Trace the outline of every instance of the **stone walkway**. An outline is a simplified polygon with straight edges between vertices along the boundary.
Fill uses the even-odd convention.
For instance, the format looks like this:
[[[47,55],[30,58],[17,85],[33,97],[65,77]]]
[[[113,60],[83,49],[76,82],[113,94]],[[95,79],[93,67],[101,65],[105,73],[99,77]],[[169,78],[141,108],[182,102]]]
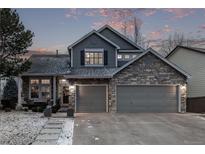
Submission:
[[[35,140],[32,144],[33,145],[56,145],[58,142],[58,140],[62,131],[64,123],[65,123],[65,118],[50,118],[46,124],[40,132],[36,139]]]

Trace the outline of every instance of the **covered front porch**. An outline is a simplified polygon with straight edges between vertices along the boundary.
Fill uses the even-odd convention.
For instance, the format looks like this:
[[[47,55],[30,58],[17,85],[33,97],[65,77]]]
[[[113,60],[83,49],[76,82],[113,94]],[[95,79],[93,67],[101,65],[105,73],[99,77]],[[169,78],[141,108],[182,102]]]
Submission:
[[[27,104],[31,102],[33,102],[37,104],[49,104],[53,106],[57,104],[64,107],[68,108],[69,106],[70,101],[70,97],[73,86],[62,76],[20,76],[22,77],[18,77],[18,103],[17,107],[22,107],[23,104]]]

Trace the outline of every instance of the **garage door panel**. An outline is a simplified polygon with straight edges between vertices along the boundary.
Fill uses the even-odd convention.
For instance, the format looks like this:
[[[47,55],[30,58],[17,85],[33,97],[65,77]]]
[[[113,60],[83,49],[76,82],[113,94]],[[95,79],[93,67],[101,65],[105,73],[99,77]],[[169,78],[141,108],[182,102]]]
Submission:
[[[118,112],[177,112],[177,87],[175,86],[117,86],[117,108]]]
[[[84,86],[77,86],[76,88],[77,108],[77,112],[105,112],[106,110],[106,86],[88,86],[82,85]]]

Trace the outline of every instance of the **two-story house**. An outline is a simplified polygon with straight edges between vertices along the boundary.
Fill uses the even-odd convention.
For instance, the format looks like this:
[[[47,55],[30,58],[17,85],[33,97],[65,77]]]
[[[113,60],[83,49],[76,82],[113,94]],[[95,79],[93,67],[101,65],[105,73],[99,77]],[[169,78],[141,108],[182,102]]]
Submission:
[[[49,98],[53,99],[54,104],[57,98],[60,98],[63,105],[70,103],[76,112],[161,112],[184,112],[186,109],[186,81],[189,76],[188,74],[164,58],[155,51],[151,49],[145,50],[143,49],[108,25],[105,26],[96,31],[94,30],[90,32],[72,44],[68,46],[68,55],[32,55],[30,59],[32,63],[31,68],[21,76],[22,80],[22,97],[41,102]]]

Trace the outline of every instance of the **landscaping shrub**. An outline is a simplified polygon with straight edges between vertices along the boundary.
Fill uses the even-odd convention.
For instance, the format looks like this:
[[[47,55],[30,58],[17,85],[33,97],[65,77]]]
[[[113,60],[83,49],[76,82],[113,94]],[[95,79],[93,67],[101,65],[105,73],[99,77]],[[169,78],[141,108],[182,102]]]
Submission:
[[[15,80],[11,78],[7,81],[5,88],[4,86],[3,97],[2,103],[3,107],[4,108],[8,108],[15,109],[17,103],[18,97],[18,88]]]

